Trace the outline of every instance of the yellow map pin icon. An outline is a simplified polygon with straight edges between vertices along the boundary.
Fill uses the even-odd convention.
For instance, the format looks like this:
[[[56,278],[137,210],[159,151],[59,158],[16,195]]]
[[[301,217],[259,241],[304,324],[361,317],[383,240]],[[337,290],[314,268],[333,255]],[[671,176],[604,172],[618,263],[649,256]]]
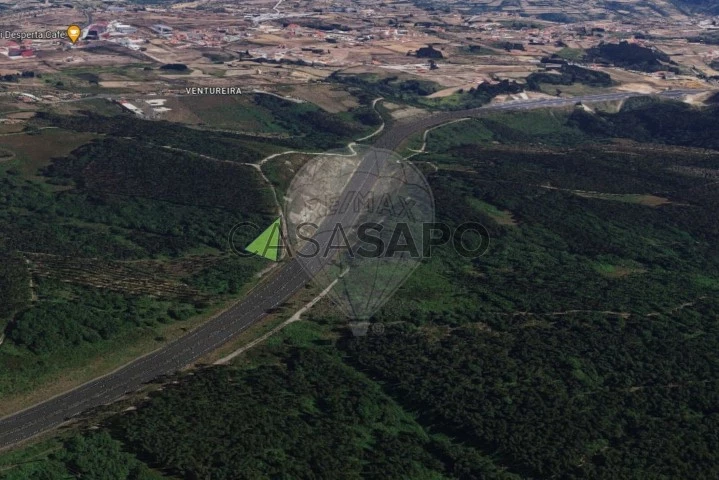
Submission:
[[[67,34],[69,38],[72,42],[73,44],[76,43],[81,36],[82,32],[81,28],[77,25],[70,25],[67,30]]]

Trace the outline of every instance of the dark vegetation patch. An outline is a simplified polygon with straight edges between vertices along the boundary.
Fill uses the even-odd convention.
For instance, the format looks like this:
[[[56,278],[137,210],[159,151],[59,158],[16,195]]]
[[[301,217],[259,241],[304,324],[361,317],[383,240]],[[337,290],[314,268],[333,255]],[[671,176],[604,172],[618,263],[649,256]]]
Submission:
[[[132,455],[127,453],[122,443],[114,439],[106,432],[70,435],[63,438],[40,442],[24,450],[7,453],[0,461],[0,469],[3,473],[3,479],[10,480],[42,479],[53,480],[72,478],[83,478],[125,480],[159,480],[165,477],[151,470]]]
[[[528,89],[533,90],[540,90],[541,84],[560,85],[572,85],[576,83],[584,84],[593,87],[607,87],[613,84],[610,76],[603,72],[595,71],[575,65],[571,65],[563,63],[558,73],[540,72],[533,73],[528,76],[526,80]]]
[[[231,54],[220,51],[221,52],[205,52],[201,55],[206,58],[207,58],[214,63],[220,64],[226,62],[232,61],[235,57]]]
[[[24,346],[36,355],[44,355],[62,351],[69,352],[73,349],[90,344],[97,344],[111,339],[133,328],[151,327],[159,323],[168,323],[175,320],[185,320],[198,312],[192,304],[158,302],[148,296],[126,297],[119,293],[77,286],[66,288],[52,281],[50,286],[44,286],[40,288],[67,292],[71,297],[65,301],[44,301],[17,316],[8,333],[10,339],[19,346]],[[71,301],[74,298],[82,298],[82,302]]]
[[[491,44],[492,47],[499,50],[504,50],[508,52],[515,50],[518,51],[525,51],[525,47],[523,43],[512,42],[506,41],[499,42],[495,42]]]
[[[416,52],[417,58],[424,58],[435,59],[435,60],[444,58],[442,52],[436,49],[432,45],[428,45],[430,46],[419,48]]]
[[[0,332],[2,332],[6,326],[7,322],[11,319],[16,312],[25,308],[30,300],[30,277],[29,272],[24,260],[21,256],[16,254],[10,255],[4,254],[0,254]]]
[[[601,43],[596,47],[587,50],[585,58],[587,62],[596,63],[604,63],[627,69],[647,72],[668,71],[679,73],[680,71],[675,62],[672,61],[668,55],[656,49],[646,47],[633,43],[623,41],[617,44],[611,43]]]
[[[75,75],[78,78],[87,82],[94,85],[98,85],[100,81],[100,76],[94,73],[90,72],[82,72]]]
[[[160,69],[165,71],[169,71],[178,72],[184,73],[189,71],[189,67],[187,65],[179,63],[175,63],[171,64],[166,64],[161,66]]]
[[[24,392],[66,369],[84,365],[111,350],[118,350],[144,339],[157,337],[164,324],[183,321],[202,312],[227,295],[237,294],[261,266],[261,262],[229,255],[226,235],[240,221],[268,224],[274,211],[270,194],[254,168],[230,162],[219,162],[119,138],[107,137],[74,150],[69,156],[58,158],[38,176],[29,181],[18,175],[4,175],[0,181],[0,245],[4,260],[0,294],[3,300],[2,324],[6,339],[0,350],[0,395]],[[148,268],[144,262],[153,261],[168,264],[168,268]],[[33,274],[35,301],[29,303],[31,270]],[[181,259],[186,266],[174,272],[172,265]],[[247,244],[252,238],[236,238],[238,244]],[[60,189],[50,187],[46,182],[62,185]]]
[[[719,32],[714,31],[710,32],[703,32],[696,36],[690,37],[688,39],[690,42],[701,43],[712,45],[719,45]]]
[[[293,349],[279,355],[279,365],[263,365],[253,369],[211,368],[156,397],[138,412],[119,417],[112,428],[132,451],[149,464],[184,478],[198,477],[211,470],[213,478],[228,480],[275,477],[332,479],[339,478],[433,478],[458,475],[501,476],[490,460],[479,455],[466,456],[463,448],[444,438],[429,436],[386,396],[378,385],[344,365],[335,354],[309,349]],[[216,455],[221,450],[223,461],[218,464]],[[237,455],[233,452],[254,452],[250,455]],[[231,452],[226,449],[227,441],[233,446]],[[261,440],[252,432],[263,432]],[[284,412],[280,421],[276,411]],[[205,408],[208,402],[215,407]]]
[[[227,162],[213,161],[159,147],[147,147],[128,140],[111,138],[96,141],[74,151],[69,156],[55,161],[44,173],[52,179],[72,179],[81,190],[90,194],[107,194],[139,197],[199,207],[215,207],[230,210],[248,215],[266,215],[271,214],[272,192],[263,182],[260,173],[253,167]]]
[[[513,81],[504,80],[497,83],[483,83],[466,91],[459,91],[456,96],[445,98],[425,98],[441,89],[437,83],[424,80],[408,79],[404,80],[397,76],[390,76],[382,78],[372,75],[349,75],[333,74],[331,78],[336,82],[370,92],[375,96],[380,96],[389,100],[425,108],[452,110],[458,110],[478,107],[490,102],[496,95],[518,93],[524,90],[522,86]]]
[[[231,160],[241,162],[252,162],[264,157],[267,147],[262,145],[262,141],[236,135],[219,132],[206,132],[171,123],[142,120],[130,115],[107,117],[91,112],[85,112],[78,115],[60,115],[48,112],[39,112],[34,119],[38,126],[55,126],[75,131],[100,133],[115,137],[130,138],[149,145],[167,146],[207,155],[225,160]]]
[[[469,90],[468,91],[469,96],[479,100],[484,104],[488,103],[495,97],[501,95],[521,93],[524,89],[523,86],[513,81],[503,80],[496,83],[489,83],[487,82],[480,84],[476,87]]]
[[[574,23],[578,21],[576,17],[574,17],[562,12],[547,12],[536,15],[541,20],[549,21],[559,23]]]
[[[417,103],[418,98],[432,94],[441,88],[433,82],[422,80],[409,80],[401,79],[397,76],[390,76],[382,78],[372,75],[345,75],[334,73],[329,77],[332,81],[364,90],[376,96],[382,96],[397,101],[408,103]]]
[[[696,329],[712,331],[710,336],[690,341],[692,350],[687,352],[686,333],[675,324],[648,325],[645,319],[618,320],[579,314],[544,327],[541,323],[499,327],[492,322],[486,332],[471,326],[450,331],[440,330],[441,336],[436,339],[417,331],[392,328],[384,336],[359,338],[345,346],[348,357],[360,370],[386,385],[403,406],[417,412],[426,429],[441,432],[497,459],[497,463],[525,478],[560,475],[569,478],[625,478],[660,473],[668,478],[719,474],[712,451],[713,433],[719,422],[713,403],[719,391],[709,372],[715,371],[717,363],[705,355],[716,347],[716,328],[707,320],[694,323]],[[442,378],[442,386],[427,378]]]
[[[672,3],[681,8],[692,12],[696,12],[708,14],[719,14],[719,5],[713,0],[672,0]]]
[[[677,102],[667,102],[645,98],[628,99],[622,110],[616,114],[598,112],[594,115],[577,108],[570,118],[570,123],[591,136],[628,138],[643,142],[653,142],[684,146],[719,149],[719,138],[715,133],[715,127],[719,121],[719,108],[714,107],[701,109]]]

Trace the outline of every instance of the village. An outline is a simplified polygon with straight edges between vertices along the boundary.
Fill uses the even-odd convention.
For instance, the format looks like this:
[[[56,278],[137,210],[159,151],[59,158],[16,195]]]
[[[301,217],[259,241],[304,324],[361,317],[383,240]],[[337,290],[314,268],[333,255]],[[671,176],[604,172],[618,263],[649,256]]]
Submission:
[[[0,11],[0,73],[7,82],[0,94],[26,94],[18,98],[24,102],[71,102],[95,95],[117,101],[134,113],[150,118],[162,118],[170,109],[154,97],[184,94],[187,88],[232,88],[280,93],[292,86],[322,82],[335,72],[362,75],[406,75],[441,86],[433,95],[439,97],[485,83],[494,84],[505,80],[522,82],[532,72],[556,72],[564,62],[578,62],[583,53],[603,43],[626,42],[666,53],[677,67],[649,72],[585,61],[585,67],[610,74],[621,89],[647,93],[668,88],[715,86],[719,77],[719,46],[691,40],[719,28],[716,17],[639,15],[637,9],[600,15],[596,9],[564,9],[565,15],[578,17],[576,22],[559,22],[555,11],[530,2],[521,9],[494,7],[487,2],[471,8],[459,2],[440,12],[414,3],[264,2],[235,3],[208,1],[139,7],[130,3],[107,1],[83,9],[47,2],[30,2]],[[75,44],[59,33],[73,23],[81,26],[81,37]],[[560,62],[542,60],[560,56]],[[12,77],[23,80],[14,85]]]

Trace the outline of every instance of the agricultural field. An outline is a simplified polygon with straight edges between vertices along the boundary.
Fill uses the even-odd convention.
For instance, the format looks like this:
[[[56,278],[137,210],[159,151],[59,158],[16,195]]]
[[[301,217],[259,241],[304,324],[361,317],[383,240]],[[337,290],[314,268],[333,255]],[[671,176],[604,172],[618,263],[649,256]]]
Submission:
[[[273,123],[274,119],[271,112],[258,108],[253,104],[252,95],[228,96],[187,96],[174,98],[168,103],[168,107],[173,109],[165,117],[168,121],[209,126],[213,128],[249,132],[261,132],[266,135],[286,133],[281,127]]]
[[[314,84],[293,86],[288,92],[294,97],[303,99],[318,106],[329,113],[338,113],[351,110],[359,106],[362,100],[346,90],[329,85],[318,84]]]

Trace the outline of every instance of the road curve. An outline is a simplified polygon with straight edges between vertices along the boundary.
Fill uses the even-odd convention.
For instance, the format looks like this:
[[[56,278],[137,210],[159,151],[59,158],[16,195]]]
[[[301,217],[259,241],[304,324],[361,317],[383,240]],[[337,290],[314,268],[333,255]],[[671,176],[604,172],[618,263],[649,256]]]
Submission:
[[[287,262],[271,276],[248,293],[245,298],[204,324],[171,343],[109,374],[15,414],[0,419],[0,449],[8,448],[64,423],[70,418],[92,408],[113,402],[129,392],[135,391],[142,385],[160,376],[173,373],[217,349],[266,316],[268,311],[278,306],[304,287],[309,282],[312,272],[322,265],[304,265],[296,258]],[[375,147],[394,151],[407,137],[438,125],[463,118],[475,117],[491,111],[518,110],[570,106],[580,101],[586,103],[622,100],[638,95],[630,93],[608,93],[572,98],[551,98],[536,100],[520,100],[461,111],[437,113],[417,120],[396,124],[390,129],[383,132],[374,143]],[[354,192],[371,189],[373,182],[365,175],[358,175],[350,180],[350,187]],[[671,90],[660,94],[665,97],[677,98],[700,91],[693,90]],[[335,220],[351,223],[351,219],[344,218]],[[367,172],[371,170],[366,168],[357,171]]]

